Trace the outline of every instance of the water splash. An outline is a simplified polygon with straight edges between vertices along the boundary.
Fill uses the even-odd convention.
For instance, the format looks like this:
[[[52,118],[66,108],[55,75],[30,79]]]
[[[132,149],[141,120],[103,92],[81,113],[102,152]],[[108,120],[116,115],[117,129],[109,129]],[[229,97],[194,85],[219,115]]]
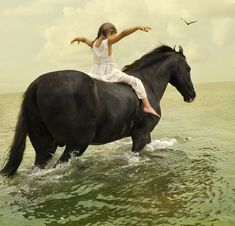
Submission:
[[[158,139],[154,140],[149,144],[147,144],[146,149],[146,150],[151,151],[153,151],[157,149],[165,149],[171,147],[178,142],[177,141],[175,138],[163,138],[159,140]]]

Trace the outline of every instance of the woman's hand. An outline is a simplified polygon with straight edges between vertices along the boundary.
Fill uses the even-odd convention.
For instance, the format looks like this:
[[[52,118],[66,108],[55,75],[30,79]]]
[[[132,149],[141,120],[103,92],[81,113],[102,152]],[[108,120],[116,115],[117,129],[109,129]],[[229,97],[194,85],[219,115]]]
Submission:
[[[84,37],[78,37],[74,38],[71,42],[72,45],[74,42],[79,42],[76,44],[80,44],[78,43],[82,42],[86,44],[90,47],[92,48],[93,42],[93,41],[88,39]]]
[[[139,26],[138,29],[145,32],[148,32],[152,29],[150,27],[146,26]]]
[[[79,45],[80,41],[78,38],[76,38],[72,40],[71,43],[72,44],[77,41]]]

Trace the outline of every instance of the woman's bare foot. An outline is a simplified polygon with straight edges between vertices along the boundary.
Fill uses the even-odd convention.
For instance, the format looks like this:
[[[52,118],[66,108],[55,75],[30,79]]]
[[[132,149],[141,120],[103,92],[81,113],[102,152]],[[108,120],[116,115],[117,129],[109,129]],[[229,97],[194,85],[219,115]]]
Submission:
[[[144,108],[144,112],[149,113],[160,118],[160,115],[157,113],[156,112],[152,107],[149,102],[147,98],[148,97],[146,97],[142,99],[142,101]]]
[[[149,107],[144,107],[144,112],[149,113],[160,118],[160,115],[157,113],[156,112],[151,106],[147,106]]]

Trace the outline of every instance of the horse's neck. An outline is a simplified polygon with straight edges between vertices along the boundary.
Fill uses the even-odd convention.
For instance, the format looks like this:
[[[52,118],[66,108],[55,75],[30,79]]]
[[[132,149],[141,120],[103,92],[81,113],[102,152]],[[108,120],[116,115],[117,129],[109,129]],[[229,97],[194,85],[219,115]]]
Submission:
[[[143,77],[143,82],[150,88],[151,92],[153,92],[154,95],[157,99],[159,103],[165,91],[170,79],[170,70],[166,68],[162,65],[153,65],[149,71],[148,69],[148,72],[143,73],[142,79]]]

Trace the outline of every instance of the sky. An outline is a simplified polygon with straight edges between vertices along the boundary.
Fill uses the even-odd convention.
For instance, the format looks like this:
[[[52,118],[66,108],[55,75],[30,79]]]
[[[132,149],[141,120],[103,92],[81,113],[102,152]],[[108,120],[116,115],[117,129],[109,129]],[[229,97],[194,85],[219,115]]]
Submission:
[[[25,90],[32,81],[42,74],[52,71],[70,69],[88,72],[92,64],[92,58],[91,49],[83,44],[70,45],[70,41],[77,36],[84,36],[93,40],[96,36],[99,26],[105,22],[111,22],[116,25],[118,31],[137,25],[146,25],[152,28],[151,32],[146,33],[138,31],[127,37],[113,47],[115,61],[120,69],[127,64],[129,64],[162,43],[172,47],[182,45],[188,63],[192,69],[191,73],[193,82],[196,83],[230,81],[235,81],[235,0],[137,0],[133,1],[127,0],[13,0],[0,2],[0,93],[20,92]],[[191,21],[199,20],[195,23],[187,26],[181,18]]]

